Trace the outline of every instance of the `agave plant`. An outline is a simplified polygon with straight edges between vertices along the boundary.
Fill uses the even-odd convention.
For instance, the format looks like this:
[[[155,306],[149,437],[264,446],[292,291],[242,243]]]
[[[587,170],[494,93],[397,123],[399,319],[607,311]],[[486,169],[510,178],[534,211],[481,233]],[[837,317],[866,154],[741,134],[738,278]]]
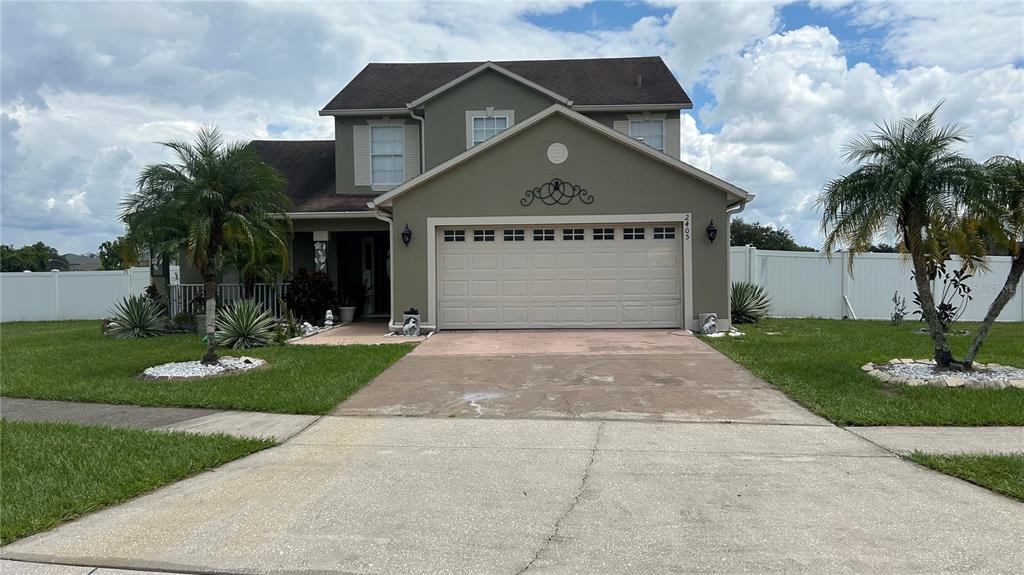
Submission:
[[[733,324],[746,323],[757,323],[768,316],[771,310],[770,298],[762,287],[748,282],[736,282],[732,284],[730,303],[731,309],[731,320]]]
[[[141,339],[160,335],[164,333],[166,320],[163,314],[163,309],[161,305],[153,300],[133,295],[125,298],[111,310],[113,317],[106,325],[105,334],[109,336],[121,339]]]
[[[274,337],[275,319],[262,305],[251,299],[239,299],[219,314],[216,320],[216,336],[218,345],[238,349],[268,346]]]

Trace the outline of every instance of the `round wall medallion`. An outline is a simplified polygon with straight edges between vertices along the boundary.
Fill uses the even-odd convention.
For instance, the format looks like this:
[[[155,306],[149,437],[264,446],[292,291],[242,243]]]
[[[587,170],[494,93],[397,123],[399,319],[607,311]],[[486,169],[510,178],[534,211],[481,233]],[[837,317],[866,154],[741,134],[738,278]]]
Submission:
[[[563,143],[552,143],[547,150],[547,158],[554,164],[560,164],[567,160],[568,154],[568,149]]]

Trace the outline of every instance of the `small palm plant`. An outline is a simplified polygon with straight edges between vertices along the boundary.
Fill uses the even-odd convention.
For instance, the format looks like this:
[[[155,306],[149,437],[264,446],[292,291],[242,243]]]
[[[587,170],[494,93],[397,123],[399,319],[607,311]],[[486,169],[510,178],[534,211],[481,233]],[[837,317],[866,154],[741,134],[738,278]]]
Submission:
[[[106,325],[105,334],[118,339],[139,339],[157,336],[162,334],[166,331],[165,326],[166,319],[164,315],[162,306],[154,300],[134,295],[125,298],[114,306],[112,311],[113,319]]]
[[[766,318],[771,311],[771,304],[769,296],[761,286],[747,282],[734,282],[731,287],[730,305],[731,309],[731,320],[733,324],[746,323],[757,323]]]
[[[276,320],[262,305],[251,299],[238,299],[231,306],[223,310],[216,320],[216,336],[218,345],[229,348],[240,349],[269,346],[274,337],[274,330],[277,324]]]

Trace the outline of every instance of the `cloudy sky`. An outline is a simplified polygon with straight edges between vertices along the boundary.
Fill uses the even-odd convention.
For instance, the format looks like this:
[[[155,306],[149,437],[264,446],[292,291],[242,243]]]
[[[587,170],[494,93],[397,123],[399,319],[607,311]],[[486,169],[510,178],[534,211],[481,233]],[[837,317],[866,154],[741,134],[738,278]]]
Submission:
[[[964,151],[980,161],[1000,152],[1024,156],[1024,2],[850,2],[845,0],[615,3],[566,0],[540,3],[219,3],[1,3],[0,105],[2,109],[0,242],[18,245],[42,240],[64,251],[87,252],[121,233],[116,207],[143,164],[166,159],[156,141],[190,137],[202,123],[218,124],[232,139],[304,139],[333,137],[331,122],[315,113],[368,62],[548,58],[662,55],[696,104],[683,120],[682,159],[758,194],[745,217],[790,228],[801,243],[821,245],[813,199],[826,181],[848,169],[837,157],[842,144],[883,119],[924,112],[944,98],[941,119],[968,124],[973,138]]]

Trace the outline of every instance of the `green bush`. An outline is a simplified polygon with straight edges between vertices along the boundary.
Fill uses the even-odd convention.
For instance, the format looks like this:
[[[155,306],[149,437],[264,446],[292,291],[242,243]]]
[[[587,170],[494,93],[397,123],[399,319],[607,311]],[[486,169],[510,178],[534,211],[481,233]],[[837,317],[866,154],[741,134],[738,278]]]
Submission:
[[[303,268],[300,268],[289,284],[284,300],[299,321],[305,321],[318,325],[323,321],[326,310],[335,308],[337,301],[337,295],[333,283],[326,273],[316,271],[310,272]]]
[[[104,325],[104,333],[109,336],[120,339],[141,339],[160,335],[166,332],[165,326],[166,320],[163,314],[163,308],[156,301],[133,295],[124,299],[111,310],[113,317]]]
[[[762,287],[748,282],[734,282],[732,285],[730,301],[731,311],[731,320],[733,324],[748,323],[757,323],[768,316],[771,310],[770,298]]]
[[[266,346],[273,340],[276,321],[272,314],[252,299],[238,299],[230,306],[218,313],[216,320],[216,330],[215,335],[219,346],[240,349]]]

